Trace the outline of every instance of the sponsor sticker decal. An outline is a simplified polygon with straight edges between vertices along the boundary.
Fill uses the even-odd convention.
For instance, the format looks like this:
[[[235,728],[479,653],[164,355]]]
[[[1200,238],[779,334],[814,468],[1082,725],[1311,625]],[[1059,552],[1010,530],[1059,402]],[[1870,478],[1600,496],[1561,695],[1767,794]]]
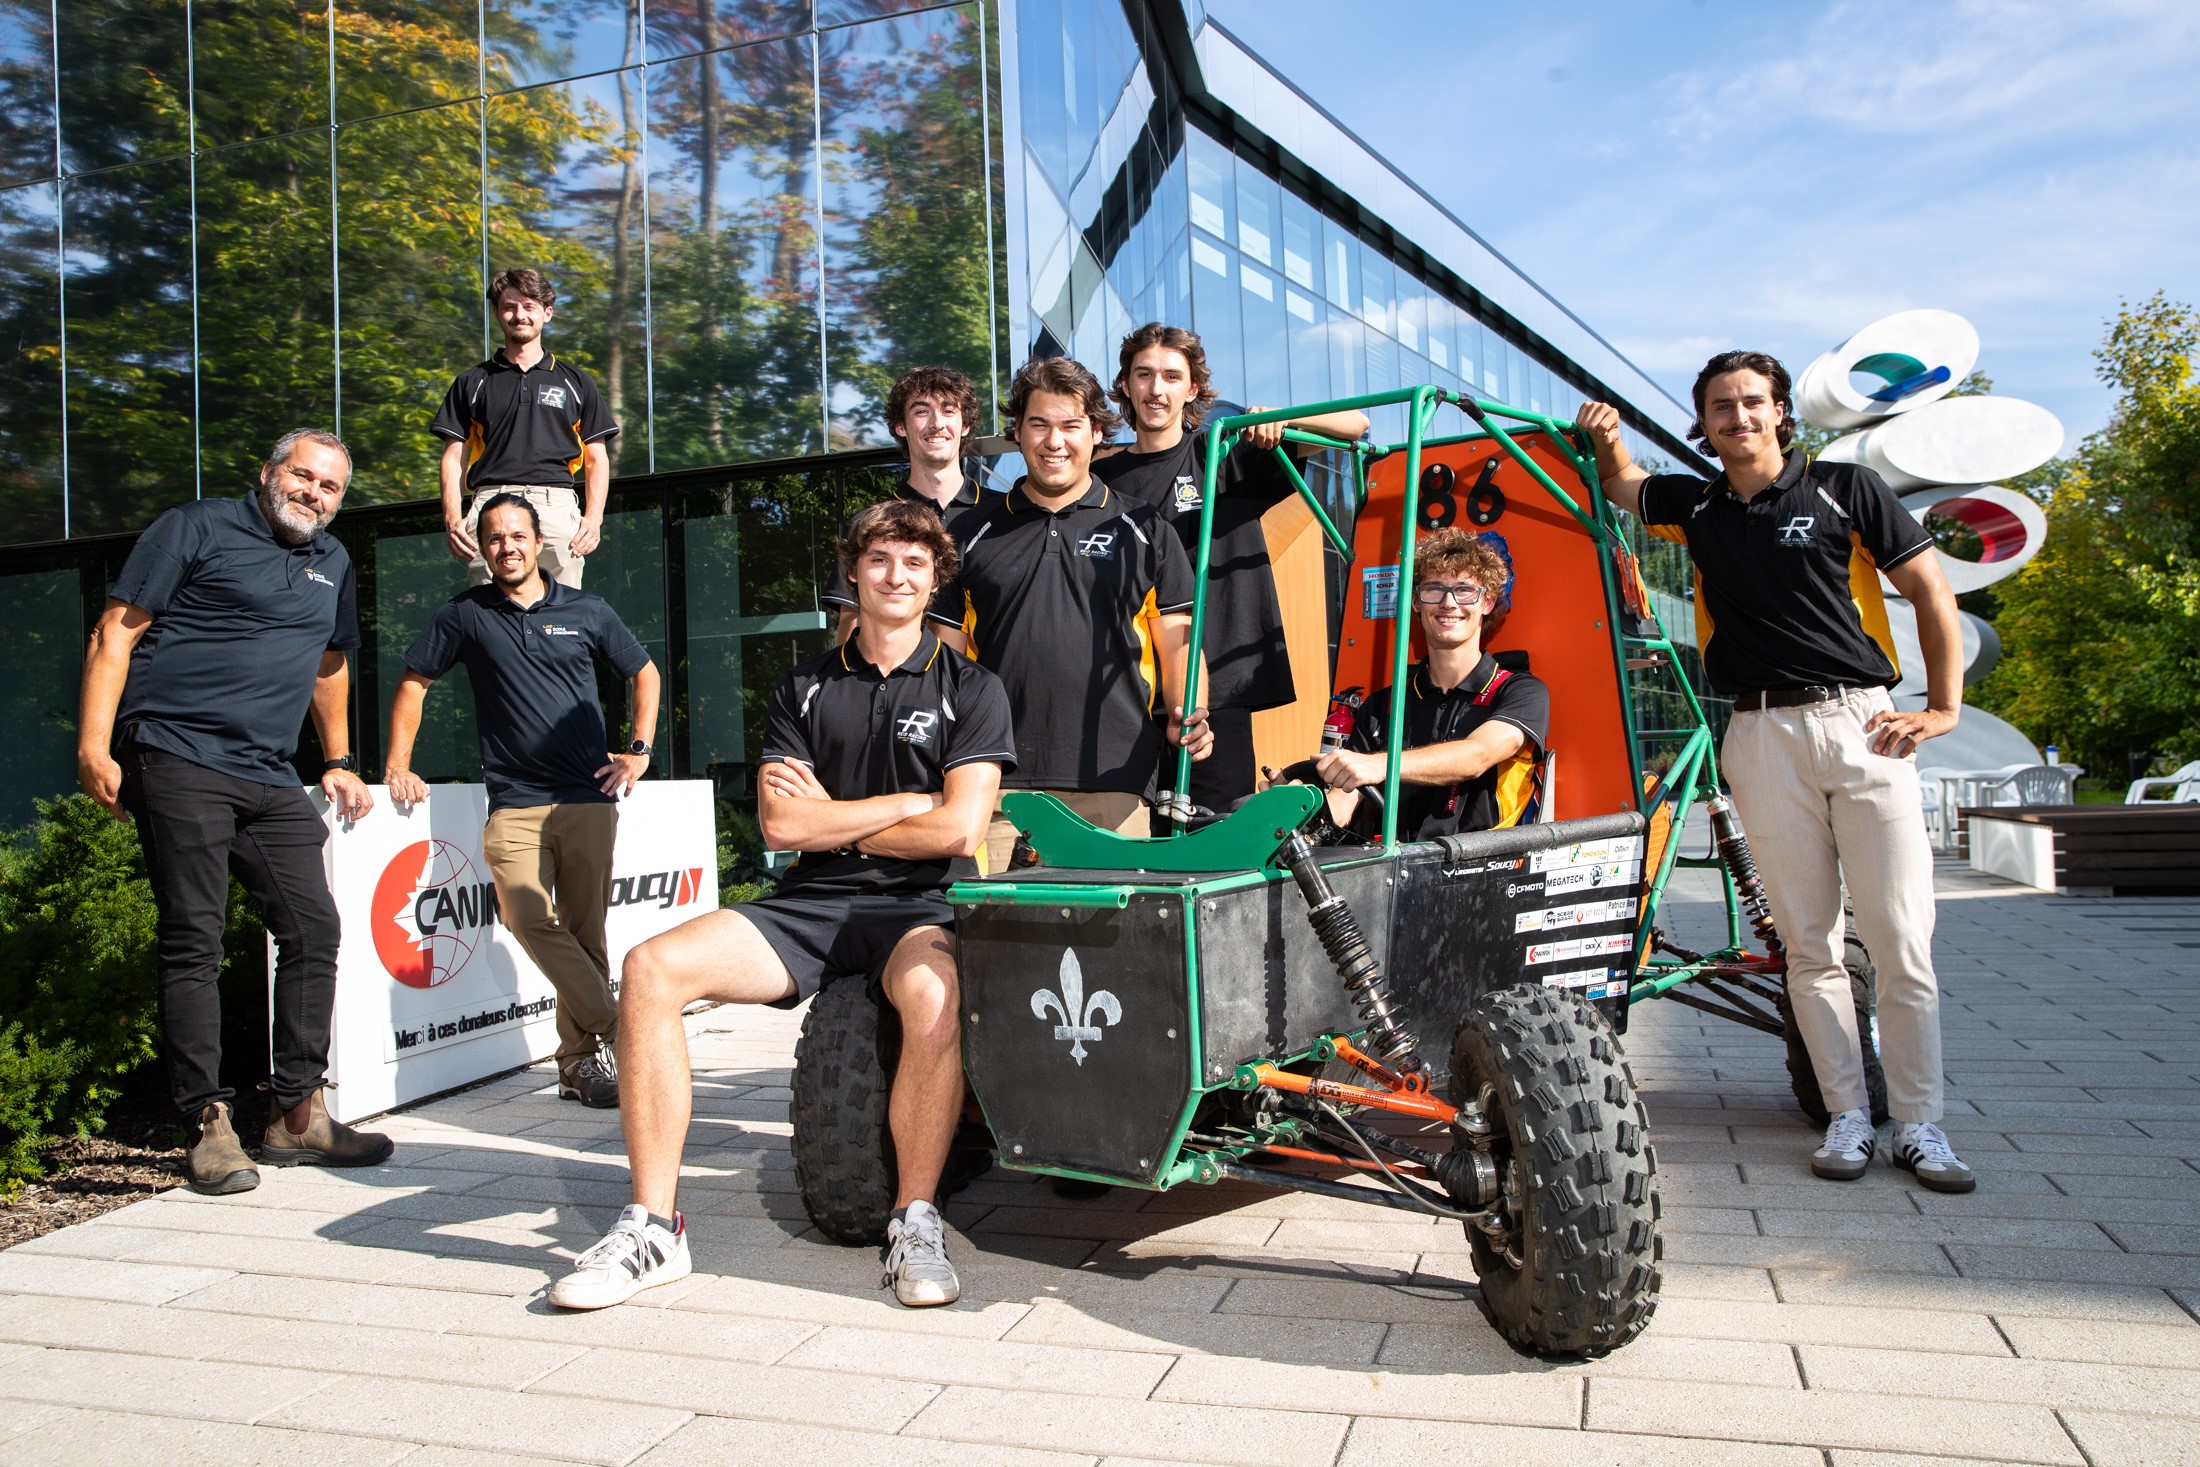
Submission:
[[[1541,981],[1544,986],[1580,990],[1583,998],[1591,1000],[1619,997],[1625,994],[1628,984],[1618,970],[1605,967],[1593,967],[1546,975]]]
[[[1631,931],[1604,935],[1570,939],[1529,945],[1525,960],[1527,965],[1628,953],[1633,949],[1634,935]]]
[[[1636,903],[1631,897],[1519,913],[1516,919],[1515,933],[1543,931],[1628,919],[1634,915]]]
[[[1548,872],[1544,877],[1543,890],[1547,896],[1553,897],[1572,891],[1630,884],[1632,867],[1629,863],[1608,862]]]
[[[1395,565],[1365,567],[1362,572],[1363,588],[1363,617],[1372,620],[1395,618],[1397,612],[1399,577],[1399,567]]]
[[[1617,838],[1558,847],[1534,853],[1530,860],[1530,870],[1547,871],[1577,866],[1625,861],[1637,857],[1640,847],[1640,837],[1627,836]]]

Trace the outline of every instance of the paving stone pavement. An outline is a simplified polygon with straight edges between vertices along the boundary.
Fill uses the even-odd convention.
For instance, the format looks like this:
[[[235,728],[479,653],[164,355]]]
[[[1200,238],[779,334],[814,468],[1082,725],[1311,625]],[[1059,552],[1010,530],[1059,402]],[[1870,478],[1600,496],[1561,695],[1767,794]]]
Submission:
[[[214,1200],[175,1191],[0,1254],[0,1463],[673,1463],[1348,1464],[1485,1455],[1503,1464],[1909,1464],[1966,1459],[2119,1467],[2200,1459],[2200,900],[2061,900],[1943,867],[1939,935],[1952,1137],[1982,1178],[1975,1196],[1938,1197],[1882,1164],[1857,1185],[1815,1182],[1775,1041],[1666,1002],[1638,1008],[1625,1045],[1651,1111],[1662,1179],[1667,1265],[1663,1300],[1649,1333],[1605,1362],[1562,1368],[1513,1355],[1479,1317],[1461,1230],[1326,1200],[1225,1187],[1064,1202],[1043,1185],[996,1170],[948,1207],[967,1297],[951,1310],[902,1311],[878,1290],[875,1254],[822,1243],[793,1194],[785,1105],[797,1015],[716,1009],[690,1019],[698,1092],[685,1187],[697,1275],[592,1316],[552,1315],[541,1290],[608,1225],[626,1194],[617,1117],[560,1103],[541,1068],[390,1119],[398,1157],[374,1172],[269,1171],[257,1192]],[[1676,934],[1701,938],[1714,911],[1696,876],[1676,885]]]

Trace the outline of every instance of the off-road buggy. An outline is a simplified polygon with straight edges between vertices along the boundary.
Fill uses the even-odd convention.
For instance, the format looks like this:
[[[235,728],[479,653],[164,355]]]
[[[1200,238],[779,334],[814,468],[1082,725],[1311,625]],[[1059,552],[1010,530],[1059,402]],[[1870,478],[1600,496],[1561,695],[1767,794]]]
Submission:
[[[1391,686],[1391,740],[1403,726],[1415,536],[1457,522],[1495,537],[1515,576],[1484,644],[1549,685],[1553,719],[1531,823],[1420,843],[1397,840],[1398,758],[1380,792],[1380,836],[1340,845],[1317,787],[1277,782],[1225,816],[1146,840],[1094,828],[1046,793],[1011,793],[1003,803],[1045,865],[956,886],[964,1062],[984,1141],[1004,1168],[1154,1190],[1234,1179],[1458,1220],[1465,1226],[1487,1318],[1517,1349],[1559,1358],[1603,1355],[1645,1328],[1659,1291],[1658,1187],[1649,1123],[1620,1044],[1631,1002],[1662,995],[1778,1035],[1787,1034],[1783,957],[1743,835],[1717,785],[1712,734],[1577,431],[1545,415],[1427,387],[1221,419],[1208,429],[1192,646],[1202,645],[1217,464],[1248,426],[1330,412],[1404,405],[1408,437],[1386,449],[1287,435],[1347,456],[1359,511],[1349,540],[1278,448],[1320,530],[1351,567],[1331,687]],[[880,1244],[895,1191],[886,1097],[897,1046],[893,1018],[860,984],[838,983],[815,999],[803,1025],[791,1107],[800,1194],[821,1232],[849,1244]],[[1682,864],[1722,871],[1729,941],[1710,954],[1672,948],[1655,925],[1667,877]],[[1688,859],[1677,848],[1684,815],[1707,802],[1714,853]],[[1799,1100],[1823,1113],[1807,1060],[1791,1061]],[[1432,420],[1458,410],[1467,431],[1432,437]]]

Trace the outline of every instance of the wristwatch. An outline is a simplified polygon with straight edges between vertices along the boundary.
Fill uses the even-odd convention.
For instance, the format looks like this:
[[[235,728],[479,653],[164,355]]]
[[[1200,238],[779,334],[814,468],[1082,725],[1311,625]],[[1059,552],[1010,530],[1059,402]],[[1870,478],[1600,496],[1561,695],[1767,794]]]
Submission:
[[[332,759],[325,760],[322,769],[324,775],[335,770],[356,771],[358,766],[354,757],[349,754]]]
[[[652,746],[642,739],[635,739],[630,744],[627,752],[632,755],[649,756],[652,752]]]

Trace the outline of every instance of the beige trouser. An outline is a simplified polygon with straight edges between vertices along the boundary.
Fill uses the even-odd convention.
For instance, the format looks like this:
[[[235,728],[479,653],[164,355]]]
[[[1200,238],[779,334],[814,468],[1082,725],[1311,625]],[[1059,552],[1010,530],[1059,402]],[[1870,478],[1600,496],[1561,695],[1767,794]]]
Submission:
[[[496,887],[501,919],[557,991],[558,1062],[562,1074],[581,1058],[615,1041],[618,1009],[610,980],[604,922],[610,897],[618,807],[610,802],[504,808],[489,814],[483,847]]]
[[[1094,826],[1126,835],[1145,836],[1150,832],[1148,809],[1143,799],[1134,793],[1050,790],[1044,792],[1054,796]],[[1019,830],[997,807],[988,827],[985,871],[989,874],[1005,873]]]
[[[1893,1119],[1903,1122],[1939,1121],[1944,1109],[1938,990],[1930,951],[1936,916],[1932,859],[1914,760],[1871,753],[1864,723],[1893,704],[1884,689],[1858,689],[1829,702],[1788,709],[1741,711],[1740,701],[1722,748],[1722,763],[1787,949],[1787,984],[1796,1017],[1829,1111],[1863,1109],[1868,1103],[1851,988],[1843,964],[1845,880],[1859,934],[1876,966],[1880,1049]]]
[[[569,545],[582,520],[577,493],[569,488],[517,485],[490,485],[475,490],[465,520],[467,532],[479,544],[478,519],[481,507],[491,497],[504,493],[520,494],[535,505],[541,522],[543,544],[537,564],[542,573],[571,588],[581,588],[585,558],[572,553]],[[485,560],[479,553],[468,565],[469,585],[487,585],[492,578]]]

